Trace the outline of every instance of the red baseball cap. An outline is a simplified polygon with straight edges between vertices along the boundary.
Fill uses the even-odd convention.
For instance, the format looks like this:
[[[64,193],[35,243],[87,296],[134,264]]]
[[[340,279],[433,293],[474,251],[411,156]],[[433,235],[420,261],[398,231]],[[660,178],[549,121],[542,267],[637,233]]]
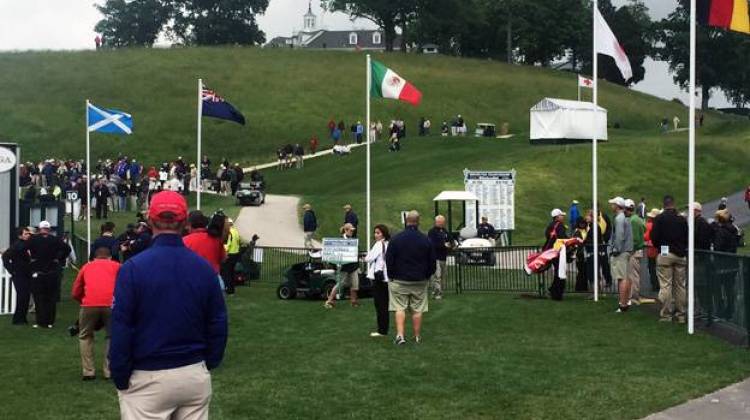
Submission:
[[[187,204],[183,196],[173,191],[163,191],[154,195],[149,206],[148,215],[149,219],[158,221],[171,222],[178,222],[186,220],[187,216]],[[162,218],[162,214],[166,212],[174,213],[174,218],[170,218],[166,219]]]

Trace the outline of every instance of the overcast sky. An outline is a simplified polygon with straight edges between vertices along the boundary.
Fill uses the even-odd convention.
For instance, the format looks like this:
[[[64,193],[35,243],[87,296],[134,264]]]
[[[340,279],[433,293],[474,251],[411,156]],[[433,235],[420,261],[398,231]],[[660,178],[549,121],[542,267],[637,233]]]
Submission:
[[[94,26],[101,16],[92,4],[103,2],[101,0],[0,0],[0,51],[37,49],[68,50],[89,49],[93,48]],[[278,36],[289,36],[293,30],[302,28],[302,16],[307,10],[308,0],[270,0],[269,8],[264,15],[258,18],[261,29],[265,31],[268,39]],[[688,95],[681,91],[673,84],[665,63],[660,63],[648,61],[646,79],[635,88],[667,99],[678,97],[686,101]],[[323,13],[319,5],[319,0],[312,0],[313,11],[318,15],[319,26],[329,29],[372,28],[374,24],[365,20],[351,21],[346,15],[339,13]],[[677,0],[644,0],[650,8],[654,19],[661,19],[674,10]],[[725,101],[712,100],[711,106],[725,106]],[[612,0],[615,5],[625,4],[627,0]]]

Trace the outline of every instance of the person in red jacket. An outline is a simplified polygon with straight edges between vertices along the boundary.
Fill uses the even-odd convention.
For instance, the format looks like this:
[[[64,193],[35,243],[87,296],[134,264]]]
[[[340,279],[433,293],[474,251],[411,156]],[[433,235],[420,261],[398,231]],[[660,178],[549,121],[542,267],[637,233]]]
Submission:
[[[750,185],[746,188],[745,195],[745,200],[747,204],[749,209],[750,209]]]
[[[109,361],[106,355],[109,351],[110,337],[111,309],[116,278],[120,267],[119,262],[111,260],[111,250],[107,247],[100,247],[95,250],[95,259],[82,267],[77,276],[72,289],[72,298],[81,304],[79,316],[79,341],[82,369],[82,377],[83,381],[95,379],[94,344],[94,331],[104,327],[106,336],[103,366],[103,375],[108,380],[110,376]]]
[[[653,227],[654,218],[660,214],[660,210],[655,208],[648,213],[647,212],[646,229],[644,235],[644,239],[646,246],[646,253],[648,261],[648,267],[650,283],[653,291],[658,292],[660,288],[656,272],[656,259],[659,253],[659,252],[654,245],[651,239],[651,234]]]
[[[221,234],[215,235],[211,235],[208,231],[209,218],[201,212],[197,210],[191,212],[188,218],[188,222],[190,227],[190,233],[183,238],[184,245],[200,256],[207,260],[218,276],[222,262],[227,258],[226,251],[224,247],[224,241]]]

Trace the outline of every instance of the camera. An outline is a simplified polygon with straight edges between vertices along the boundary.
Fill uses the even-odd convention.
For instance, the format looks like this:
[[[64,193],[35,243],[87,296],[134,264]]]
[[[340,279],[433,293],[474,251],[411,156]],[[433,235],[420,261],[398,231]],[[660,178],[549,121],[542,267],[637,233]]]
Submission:
[[[225,224],[227,218],[222,209],[218,209],[211,217],[209,223],[207,227],[207,231],[210,236],[215,237],[221,238],[224,234]]]
[[[70,336],[73,337],[77,336],[79,334],[80,330],[78,324],[78,322],[75,323],[75,324],[68,327],[67,330]]]

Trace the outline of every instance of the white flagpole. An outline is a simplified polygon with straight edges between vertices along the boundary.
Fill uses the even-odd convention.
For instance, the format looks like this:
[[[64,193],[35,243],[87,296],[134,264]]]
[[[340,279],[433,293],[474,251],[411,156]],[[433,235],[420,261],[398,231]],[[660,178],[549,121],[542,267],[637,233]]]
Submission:
[[[593,55],[593,93],[594,121],[594,126],[592,142],[592,185],[593,217],[592,219],[594,235],[593,239],[594,255],[594,276],[593,280],[594,284],[594,301],[598,303],[599,295],[598,291],[599,285],[599,263],[598,259],[599,253],[599,225],[598,192],[598,175],[597,144],[596,131],[598,127],[598,61],[596,28],[596,14],[598,10],[598,0],[593,0]]]
[[[366,125],[365,129],[366,133],[366,140],[367,144],[366,149],[366,209],[367,249],[369,249],[371,242],[371,148],[370,129],[371,111],[370,107],[371,97],[371,58],[369,54],[367,54],[366,65],[367,66],[366,73]]]
[[[90,103],[87,98],[85,111],[86,119],[86,159],[87,181],[86,189],[87,211],[87,256],[90,260],[91,244],[91,195],[92,181],[91,174],[90,151],[90,133],[89,128],[90,124],[89,119],[89,107]]]
[[[581,99],[581,95],[580,78],[580,74],[577,78],[577,99],[580,103]]]
[[[198,101],[197,124],[197,160],[196,165],[197,171],[196,194],[196,209],[200,211],[201,205],[202,174],[201,148],[202,126],[202,91],[203,87],[202,83],[202,79],[198,79]]]
[[[694,334],[694,316],[695,252],[694,246],[695,226],[694,208],[695,196],[695,110],[696,106],[695,102],[696,80],[696,0],[690,0],[690,57],[689,70],[690,74],[689,89],[690,100],[689,105],[689,195],[688,199],[689,203],[688,226],[688,317],[687,321],[689,334]]]

